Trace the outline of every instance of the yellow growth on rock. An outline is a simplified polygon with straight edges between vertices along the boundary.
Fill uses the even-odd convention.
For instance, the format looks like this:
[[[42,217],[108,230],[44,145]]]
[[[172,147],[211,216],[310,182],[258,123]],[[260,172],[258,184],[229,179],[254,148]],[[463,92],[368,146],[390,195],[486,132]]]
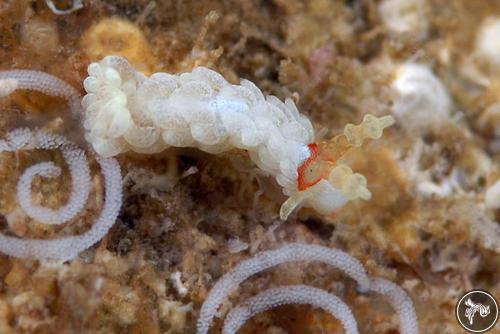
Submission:
[[[131,22],[121,18],[115,17],[110,18],[104,18],[86,30],[81,39],[80,44],[83,50],[90,59],[90,60],[95,61],[109,55],[118,55],[126,57],[131,64],[138,70],[150,75],[156,62],[150,46],[142,30],[136,25]]]

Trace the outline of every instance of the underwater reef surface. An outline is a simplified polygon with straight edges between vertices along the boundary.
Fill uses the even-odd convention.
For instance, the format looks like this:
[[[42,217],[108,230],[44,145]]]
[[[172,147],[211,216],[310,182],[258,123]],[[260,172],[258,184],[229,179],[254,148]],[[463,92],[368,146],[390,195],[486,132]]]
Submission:
[[[278,211],[285,198],[275,180],[256,169],[245,152],[235,150],[215,155],[188,148],[173,148],[154,154],[125,153],[117,156],[123,175],[123,203],[116,223],[102,241],[68,262],[24,260],[0,254],[0,333],[195,333],[200,307],[217,280],[242,261],[258,253],[293,242],[316,244],[342,250],[360,261],[372,277],[384,277],[405,289],[415,305],[421,333],[456,333],[461,330],[455,318],[455,304],[463,293],[474,288],[485,289],[500,298],[500,8],[499,2],[459,0],[375,0],[161,1],[83,1],[83,8],[64,14],[54,12],[45,1],[12,0],[0,3],[0,70],[27,69],[47,72],[73,85],[83,96],[88,64],[109,55],[123,56],[143,74],[189,72],[196,66],[205,66],[220,73],[233,84],[246,77],[268,94],[293,99],[301,113],[309,117],[320,139],[337,136],[348,122],[358,124],[366,114],[395,116],[396,124],[386,129],[383,137],[350,152],[345,159],[351,168],[366,177],[371,200],[354,200],[327,217],[305,207],[282,222]],[[52,238],[87,232],[103,207],[104,181],[97,159],[88,157],[92,186],[85,209],[69,224],[51,226],[38,223],[23,212],[16,197],[18,180],[29,165],[50,160],[63,167],[61,178],[35,178],[31,186],[33,202],[55,209],[69,201],[71,184],[61,151],[31,150],[0,154],[0,229],[3,234],[25,238]],[[221,305],[220,314],[262,291],[277,286],[306,284],[332,292],[349,305],[361,333],[387,334],[398,333],[398,317],[385,298],[359,292],[355,281],[339,271],[318,262],[281,264],[247,280]],[[74,118],[64,100],[29,91],[17,91],[0,99],[0,137],[19,127],[39,128],[62,135],[83,149],[87,146],[79,118]],[[238,333],[342,333],[341,323],[326,312],[306,305],[288,305],[261,313],[247,322]],[[220,333],[223,318],[217,318],[211,333]],[[71,6],[71,1],[53,1],[58,7]]]

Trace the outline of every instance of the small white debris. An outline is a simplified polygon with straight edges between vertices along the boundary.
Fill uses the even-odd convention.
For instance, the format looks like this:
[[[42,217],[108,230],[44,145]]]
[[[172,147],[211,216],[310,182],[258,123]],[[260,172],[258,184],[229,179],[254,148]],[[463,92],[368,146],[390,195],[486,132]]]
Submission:
[[[444,181],[442,184],[437,184],[429,180],[425,180],[417,185],[417,192],[425,198],[429,198],[433,196],[436,196],[440,198],[444,198],[450,196],[453,190],[450,184]]]
[[[1,80],[0,81],[0,97],[3,97],[7,96],[13,92],[18,88],[18,80],[14,79],[3,79]]]
[[[487,189],[485,196],[485,203],[487,208],[492,209],[496,209],[500,208],[500,178],[499,180]]]
[[[171,282],[174,287],[179,295],[179,296],[183,297],[187,295],[188,290],[183,284],[181,280],[181,273],[178,271],[171,274],[170,277]]]
[[[500,17],[487,17],[483,22],[479,30],[476,38],[475,53],[476,56],[483,61],[493,69],[499,71],[500,67]]]
[[[162,320],[169,324],[170,328],[165,334],[176,333],[182,333],[186,326],[187,314],[193,310],[192,303],[185,305],[177,301],[172,301],[163,299],[159,301],[159,315]]]
[[[191,166],[185,171],[181,174],[180,178],[182,179],[194,174],[198,173],[199,170],[198,169],[196,166]]]
[[[395,80],[392,83],[392,87],[398,95],[394,102],[393,113],[403,127],[409,130],[420,132],[424,132],[428,131],[434,127],[442,124],[450,119],[452,103],[446,88],[436,75],[432,72],[430,68],[424,65],[415,63],[405,63],[397,67]]]
[[[237,237],[228,240],[227,244],[228,250],[231,254],[235,254],[243,251],[249,248],[249,247],[248,243],[242,241]]]
[[[69,14],[78,10],[84,7],[83,2],[83,0],[73,0],[72,7],[67,9],[62,10],[58,8],[57,7],[53,2],[52,0],[46,0],[46,3],[53,13],[57,15],[62,15]]]
[[[385,27],[390,31],[396,34],[413,34],[418,39],[422,39],[428,36],[429,28],[429,21],[427,17],[428,6],[425,0],[385,0],[379,5],[378,10],[382,21]]]

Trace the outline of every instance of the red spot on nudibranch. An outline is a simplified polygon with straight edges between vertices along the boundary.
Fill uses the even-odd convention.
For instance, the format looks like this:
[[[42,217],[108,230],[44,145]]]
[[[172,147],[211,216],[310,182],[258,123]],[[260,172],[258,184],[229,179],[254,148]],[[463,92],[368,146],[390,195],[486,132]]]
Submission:
[[[307,145],[311,153],[309,157],[299,166],[297,170],[298,174],[298,190],[301,191],[305,190],[310,187],[318,183],[321,179],[321,178],[311,181],[306,180],[305,174],[307,170],[310,166],[316,159],[318,155],[318,145],[315,143]]]

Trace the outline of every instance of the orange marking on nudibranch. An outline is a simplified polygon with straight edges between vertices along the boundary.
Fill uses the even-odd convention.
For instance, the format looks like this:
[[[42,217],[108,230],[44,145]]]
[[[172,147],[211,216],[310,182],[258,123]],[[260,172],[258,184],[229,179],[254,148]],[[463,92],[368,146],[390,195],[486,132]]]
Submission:
[[[320,177],[312,182],[308,182],[305,178],[305,174],[308,168],[316,159],[318,155],[318,146],[316,143],[312,143],[308,145],[308,149],[309,148],[311,153],[309,157],[299,166],[297,170],[298,174],[298,190],[301,191],[305,190],[310,187],[318,183],[321,179]]]

